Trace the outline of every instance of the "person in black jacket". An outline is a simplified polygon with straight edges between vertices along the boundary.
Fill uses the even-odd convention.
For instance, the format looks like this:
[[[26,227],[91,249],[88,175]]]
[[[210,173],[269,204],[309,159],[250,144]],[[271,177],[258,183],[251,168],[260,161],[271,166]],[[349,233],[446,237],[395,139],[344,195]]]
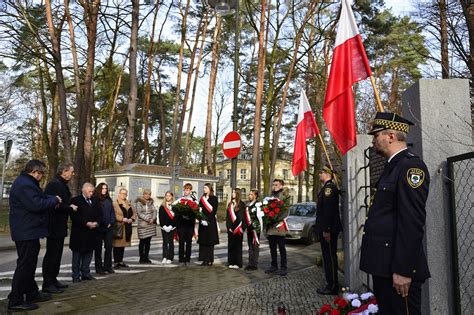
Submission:
[[[91,280],[95,279],[90,273],[90,265],[95,247],[97,243],[98,237],[97,229],[101,220],[101,208],[98,200],[91,199],[94,191],[94,186],[90,183],[84,183],[82,187],[82,194],[71,199],[71,204],[78,207],[71,211],[71,219],[72,223],[71,228],[70,242],[69,246],[72,251],[72,276],[73,282],[79,282],[82,280]]]
[[[56,280],[60,270],[62,254],[63,254],[64,240],[67,235],[67,224],[70,207],[69,203],[71,198],[71,194],[67,183],[74,177],[74,167],[72,163],[63,163],[58,167],[56,176],[48,183],[45,189],[45,194],[56,195],[62,199],[62,203],[57,207],[51,207],[48,211],[48,235],[46,245],[46,252],[43,260],[42,267],[43,281],[42,288],[43,292],[56,293],[60,293],[69,286]]]
[[[46,167],[42,161],[36,160],[30,160],[25,166],[24,170],[15,180],[12,185],[10,190],[9,203],[10,210],[9,215],[9,221],[12,240],[14,240],[18,256],[17,265],[13,277],[11,285],[11,291],[8,297],[8,310],[13,311],[26,311],[39,308],[36,302],[45,301],[51,299],[51,294],[40,292],[35,279],[35,274],[40,246],[40,238],[45,238],[48,234],[48,218],[47,209],[60,205],[61,201],[61,197],[44,194],[40,187],[39,182],[44,174]]]
[[[190,262],[192,246],[192,238],[194,233],[195,223],[195,218],[181,215],[176,215],[176,223],[178,232],[179,242],[179,262],[181,266],[186,266]],[[196,201],[196,199],[192,193],[193,186],[189,183],[186,183],[183,187],[184,191],[184,195],[180,198],[186,198],[191,200]]]
[[[210,183],[206,183],[203,188],[204,194],[200,197],[199,206],[202,212],[203,219],[200,222],[198,232],[199,255],[199,259],[202,263],[203,266],[212,265],[214,261],[214,246],[219,243],[219,239],[217,223],[218,198],[214,195],[214,191],[213,187]]]
[[[376,191],[364,227],[361,249],[360,269],[372,275],[373,286],[379,309],[380,314],[421,314],[421,285],[430,275],[426,257],[423,246],[423,242],[426,214],[425,206],[429,191],[430,176],[424,161],[407,150],[406,137],[411,122],[393,113],[378,113],[376,115],[372,130],[368,133],[373,135],[373,146],[376,152],[388,159],[382,174],[376,185]]]
[[[318,233],[323,257],[323,262],[326,281],[326,286],[317,290],[319,294],[337,295],[339,290],[338,278],[337,273],[338,268],[337,257],[337,243],[338,235],[342,229],[339,208],[339,191],[335,183],[333,182],[334,172],[329,166],[324,166],[319,173],[320,180],[323,185],[318,195],[316,222],[316,232]]]
[[[109,195],[108,186],[106,183],[99,183],[94,190],[93,199],[94,200],[99,202],[101,209],[101,216],[102,220],[97,229],[98,237],[96,247],[94,250],[95,268],[96,273],[102,275],[106,273],[115,273],[112,264],[112,256],[113,226],[116,220],[115,213],[113,206],[112,200]],[[105,248],[104,256],[104,260],[102,260],[102,248]]]
[[[167,191],[165,195],[163,202],[159,209],[159,221],[162,232],[163,243],[162,246],[163,264],[172,264],[174,257],[174,238],[176,231],[175,213],[172,211],[171,206],[174,200],[174,195],[171,191]]]
[[[239,188],[235,188],[232,193],[232,199],[227,208],[226,219],[226,225],[228,237],[228,268],[235,269],[241,268],[243,264],[242,257],[242,252],[243,232],[246,228],[245,223],[245,203],[241,199],[241,191]]]

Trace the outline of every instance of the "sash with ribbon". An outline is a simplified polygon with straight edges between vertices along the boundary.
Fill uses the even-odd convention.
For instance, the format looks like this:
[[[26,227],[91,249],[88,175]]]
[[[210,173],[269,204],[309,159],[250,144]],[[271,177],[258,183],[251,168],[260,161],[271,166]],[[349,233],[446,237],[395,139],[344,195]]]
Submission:
[[[234,210],[234,204],[231,202],[228,208],[229,215],[233,224],[234,223],[237,219],[237,217]],[[232,230],[231,228],[228,228],[229,232],[230,232],[234,235],[239,234],[239,235],[243,235],[242,230],[242,222],[240,222],[236,228]]]
[[[175,214],[174,216],[174,214],[171,210],[167,204],[165,207],[164,205],[164,208],[167,214],[170,218],[170,219],[174,221]]]
[[[287,222],[287,218],[284,218],[280,223],[276,225],[276,229],[280,232],[285,231],[289,231],[289,228]]]
[[[250,216],[250,211],[249,207],[246,207],[245,215],[245,219],[248,227],[252,225],[252,222]],[[256,233],[255,229],[252,229],[251,231],[253,238],[253,242],[252,240],[253,245],[258,245],[260,244],[257,233]]]
[[[202,204],[203,204],[205,209],[206,209],[209,214],[211,214],[213,210],[213,207],[212,206],[204,196],[202,196],[200,200]]]

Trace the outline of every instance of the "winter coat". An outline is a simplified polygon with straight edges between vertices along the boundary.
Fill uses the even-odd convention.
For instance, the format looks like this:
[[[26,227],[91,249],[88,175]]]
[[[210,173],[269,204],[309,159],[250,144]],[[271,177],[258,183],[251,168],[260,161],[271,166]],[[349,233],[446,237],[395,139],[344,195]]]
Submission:
[[[55,206],[48,209],[48,238],[58,239],[66,237],[68,228],[67,224],[68,222],[69,211],[71,210],[70,206],[71,194],[67,182],[64,178],[57,174],[47,185],[45,189],[45,193],[51,195],[56,195],[60,197],[63,201],[57,207]]]
[[[42,238],[48,236],[48,220],[47,209],[55,206],[58,202],[56,196],[48,195],[42,191],[37,180],[24,172],[16,178],[11,187],[9,200],[10,208],[9,219],[12,241],[22,241]]]
[[[101,204],[102,221],[99,228],[99,231],[104,233],[108,231],[113,229],[113,226],[116,220],[115,216],[115,212],[112,204],[112,200],[109,198],[105,198],[107,199],[99,200],[100,206]]]
[[[138,218],[137,232],[139,239],[144,239],[150,237],[157,236],[156,229],[156,223],[157,213],[156,209],[154,205],[153,199],[146,200],[142,197],[138,197],[136,203],[136,210]],[[149,219],[153,221],[153,223],[149,223]]]
[[[123,222],[124,216],[124,209],[127,213],[125,218],[131,218],[134,223],[137,218],[136,212],[132,205],[127,201],[116,200],[118,201],[113,202],[113,206],[115,213],[116,223],[123,225],[124,229],[124,233],[121,239],[113,239],[113,247],[127,247],[131,246],[131,240],[130,236],[127,240],[127,235],[131,236],[132,226],[131,222],[130,224]]]
[[[199,202],[199,206],[202,210],[204,218],[207,223],[207,226],[203,226],[200,222],[198,230],[198,243],[202,245],[214,245],[219,244],[219,240],[216,215],[218,208],[218,198],[215,196],[209,196],[207,202],[212,206],[212,210],[210,213],[207,209],[204,203],[203,196]]]
[[[93,200],[90,205],[82,194],[71,199],[71,204],[75,205],[79,208],[75,210],[71,208],[70,213],[72,223],[69,247],[73,251],[84,253],[93,251],[98,241],[98,229],[96,228],[92,229],[87,226],[87,222],[97,222],[100,227],[101,217],[101,210],[100,205],[97,200]]]

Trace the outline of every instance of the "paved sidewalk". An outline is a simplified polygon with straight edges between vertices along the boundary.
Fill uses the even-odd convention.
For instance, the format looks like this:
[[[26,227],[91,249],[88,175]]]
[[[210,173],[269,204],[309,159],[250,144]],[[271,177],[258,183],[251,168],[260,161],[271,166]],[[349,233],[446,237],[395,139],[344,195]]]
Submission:
[[[261,270],[251,273],[240,270],[231,270],[222,265],[215,265],[211,267],[203,267],[193,264],[188,267],[157,268],[150,271],[134,274],[113,274],[100,281],[85,281],[71,285],[64,293],[54,296],[53,300],[41,303],[39,309],[27,314],[162,314],[275,314],[279,303],[284,304],[288,314],[305,314],[316,313],[322,304],[332,300],[332,297],[319,296],[315,289],[324,285],[322,268],[315,266],[315,258],[319,247],[318,243],[288,252],[289,275],[285,277],[267,275]],[[269,266],[269,256],[264,256],[260,265],[262,269]],[[0,302],[0,314],[6,313],[6,300]]]

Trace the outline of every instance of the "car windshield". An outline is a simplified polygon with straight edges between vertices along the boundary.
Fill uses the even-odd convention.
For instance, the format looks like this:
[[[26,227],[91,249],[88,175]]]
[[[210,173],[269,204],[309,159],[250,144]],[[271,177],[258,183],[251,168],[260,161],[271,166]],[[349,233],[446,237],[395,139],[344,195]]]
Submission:
[[[292,215],[297,216],[314,217],[316,213],[316,208],[314,205],[306,204],[296,204],[289,207],[289,214]]]

